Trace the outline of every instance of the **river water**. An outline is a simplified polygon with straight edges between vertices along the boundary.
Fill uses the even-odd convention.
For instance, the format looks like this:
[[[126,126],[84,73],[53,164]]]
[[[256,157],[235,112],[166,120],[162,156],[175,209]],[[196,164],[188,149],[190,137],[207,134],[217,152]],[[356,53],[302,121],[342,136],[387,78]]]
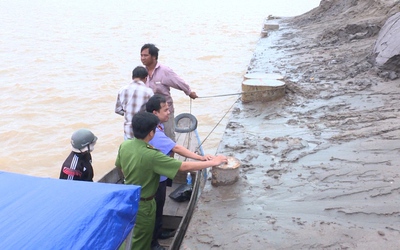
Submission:
[[[205,153],[215,154],[229,117],[230,108],[239,97],[242,79],[260,35],[263,22],[268,15],[293,16],[301,14],[319,5],[319,0],[228,0],[217,1],[211,0],[158,0],[148,1],[126,0],[29,0],[0,0],[0,108],[1,112],[0,131],[0,170],[37,176],[58,178],[61,165],[70,152],[70,136],[76,129],[85,128],[92,130],[99,139],[92,154],[96,181],[113,167],[119,144],[123,141],[123,118],[113,112],[118,89],[131,81],[131,70],[140,64],[140,48],[145,43],[154,43],[160,48],[159,61],[169,66],[184,79],[201,98],[191,101],[181,92],[173,90],[172,94],[175,102],[175,115],[184,112],[190,112],[198,118],[199,125],[198,129]],[[213,97],[228,94],[232,96]]]

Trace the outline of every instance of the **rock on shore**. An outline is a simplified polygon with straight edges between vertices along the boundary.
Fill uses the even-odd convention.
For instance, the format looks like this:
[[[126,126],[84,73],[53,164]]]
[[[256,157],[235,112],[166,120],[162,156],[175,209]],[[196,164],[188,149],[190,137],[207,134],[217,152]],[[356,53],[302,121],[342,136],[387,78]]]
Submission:
[[[217,153],[233,156],[241,161],[240,180],[231,186],[214,187],[208,182],[205,186],[181,249],[400,249],[400,161],[400,82],[395,69],[383,69],[376,64],[376,56],[373,52],[379,33],[387,19],[400,11],[399,1],[379,0],[323,0],[318,8],[298,17],[277,19],[281,28],[260,39],[247,72],[277,73],[284,76],[287,85],[286,94],[282,99],[266,103],[237,104],[233,111]]]

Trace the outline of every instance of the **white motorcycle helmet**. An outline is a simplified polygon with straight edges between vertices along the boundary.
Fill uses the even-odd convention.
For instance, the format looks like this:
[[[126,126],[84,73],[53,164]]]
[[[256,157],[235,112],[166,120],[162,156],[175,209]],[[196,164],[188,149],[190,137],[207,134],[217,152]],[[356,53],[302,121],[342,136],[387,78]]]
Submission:
[[[90,130],[84,129],[79,129],[72,134],[71,139],[72,150],[75,152],[81,153],[89,151],[89,152],[93,151],[97,138]]]

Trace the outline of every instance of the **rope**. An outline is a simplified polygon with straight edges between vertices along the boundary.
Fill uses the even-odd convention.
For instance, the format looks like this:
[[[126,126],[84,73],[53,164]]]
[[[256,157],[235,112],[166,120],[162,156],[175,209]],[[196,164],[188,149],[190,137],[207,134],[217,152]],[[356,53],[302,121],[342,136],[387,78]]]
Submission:
[[[196,149],[197,152],[203,144],[217,127],[218,127],[227,114],[229,113],[232,108],[239,100],[241,95],[250,93],[265,92],[270,90],[264,90],[262,91],[250,91],[237,93],[225,94],[209,96],[197,97],[198,98],[208,98],[221,97],[230,96],[239,95],[238,99],[234,102],[233,103],[230,108],[229,108],[218,122]],[[190,115],[192,112],[192,100],[190,97]]]
[[[244,93],[245,92],[241,92],[241,93],[224,94],[220,95],[209,96],[197,97],[200,98],[207,98],[222,97],[227,96],[240,95]],[[246,93],[248,93],[247,91]]]
[[[222,97],[226,96],[241,95],[251,93],[264,92],[269,91],[271,90],[264,90],[260,91],[251,91],[236,93],[226,94],[216,95],[210,96],[196,97],[199,98],[207,98]]]
[[[197,151],[208,138],[216,128],[230,111],[235,104],[237,103],[240,98],[240,96],[231,106],[225,113],[222,117],[214,127],[211,131],[206,137],[200,144],[197,148],[196,151]]]

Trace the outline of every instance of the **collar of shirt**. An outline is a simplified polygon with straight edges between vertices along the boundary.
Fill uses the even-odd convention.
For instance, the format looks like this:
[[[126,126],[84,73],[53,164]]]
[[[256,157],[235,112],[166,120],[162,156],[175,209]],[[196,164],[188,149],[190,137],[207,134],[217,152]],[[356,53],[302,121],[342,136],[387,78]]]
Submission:
[[[131,82],[136,84],[145,86],[145,83],[144,82],[139,80],[140,81],[134,81],[136,80],[133,81]]]
[[[127,141],[129,141],[139,147],[140,145],[140,147],[144,147],[152,149],[156,149],[153,146],[141,139],[133,138],[134,139],[126,140],[125,139],[124,143]],[[128,143],[130,142],[126,142]]]

